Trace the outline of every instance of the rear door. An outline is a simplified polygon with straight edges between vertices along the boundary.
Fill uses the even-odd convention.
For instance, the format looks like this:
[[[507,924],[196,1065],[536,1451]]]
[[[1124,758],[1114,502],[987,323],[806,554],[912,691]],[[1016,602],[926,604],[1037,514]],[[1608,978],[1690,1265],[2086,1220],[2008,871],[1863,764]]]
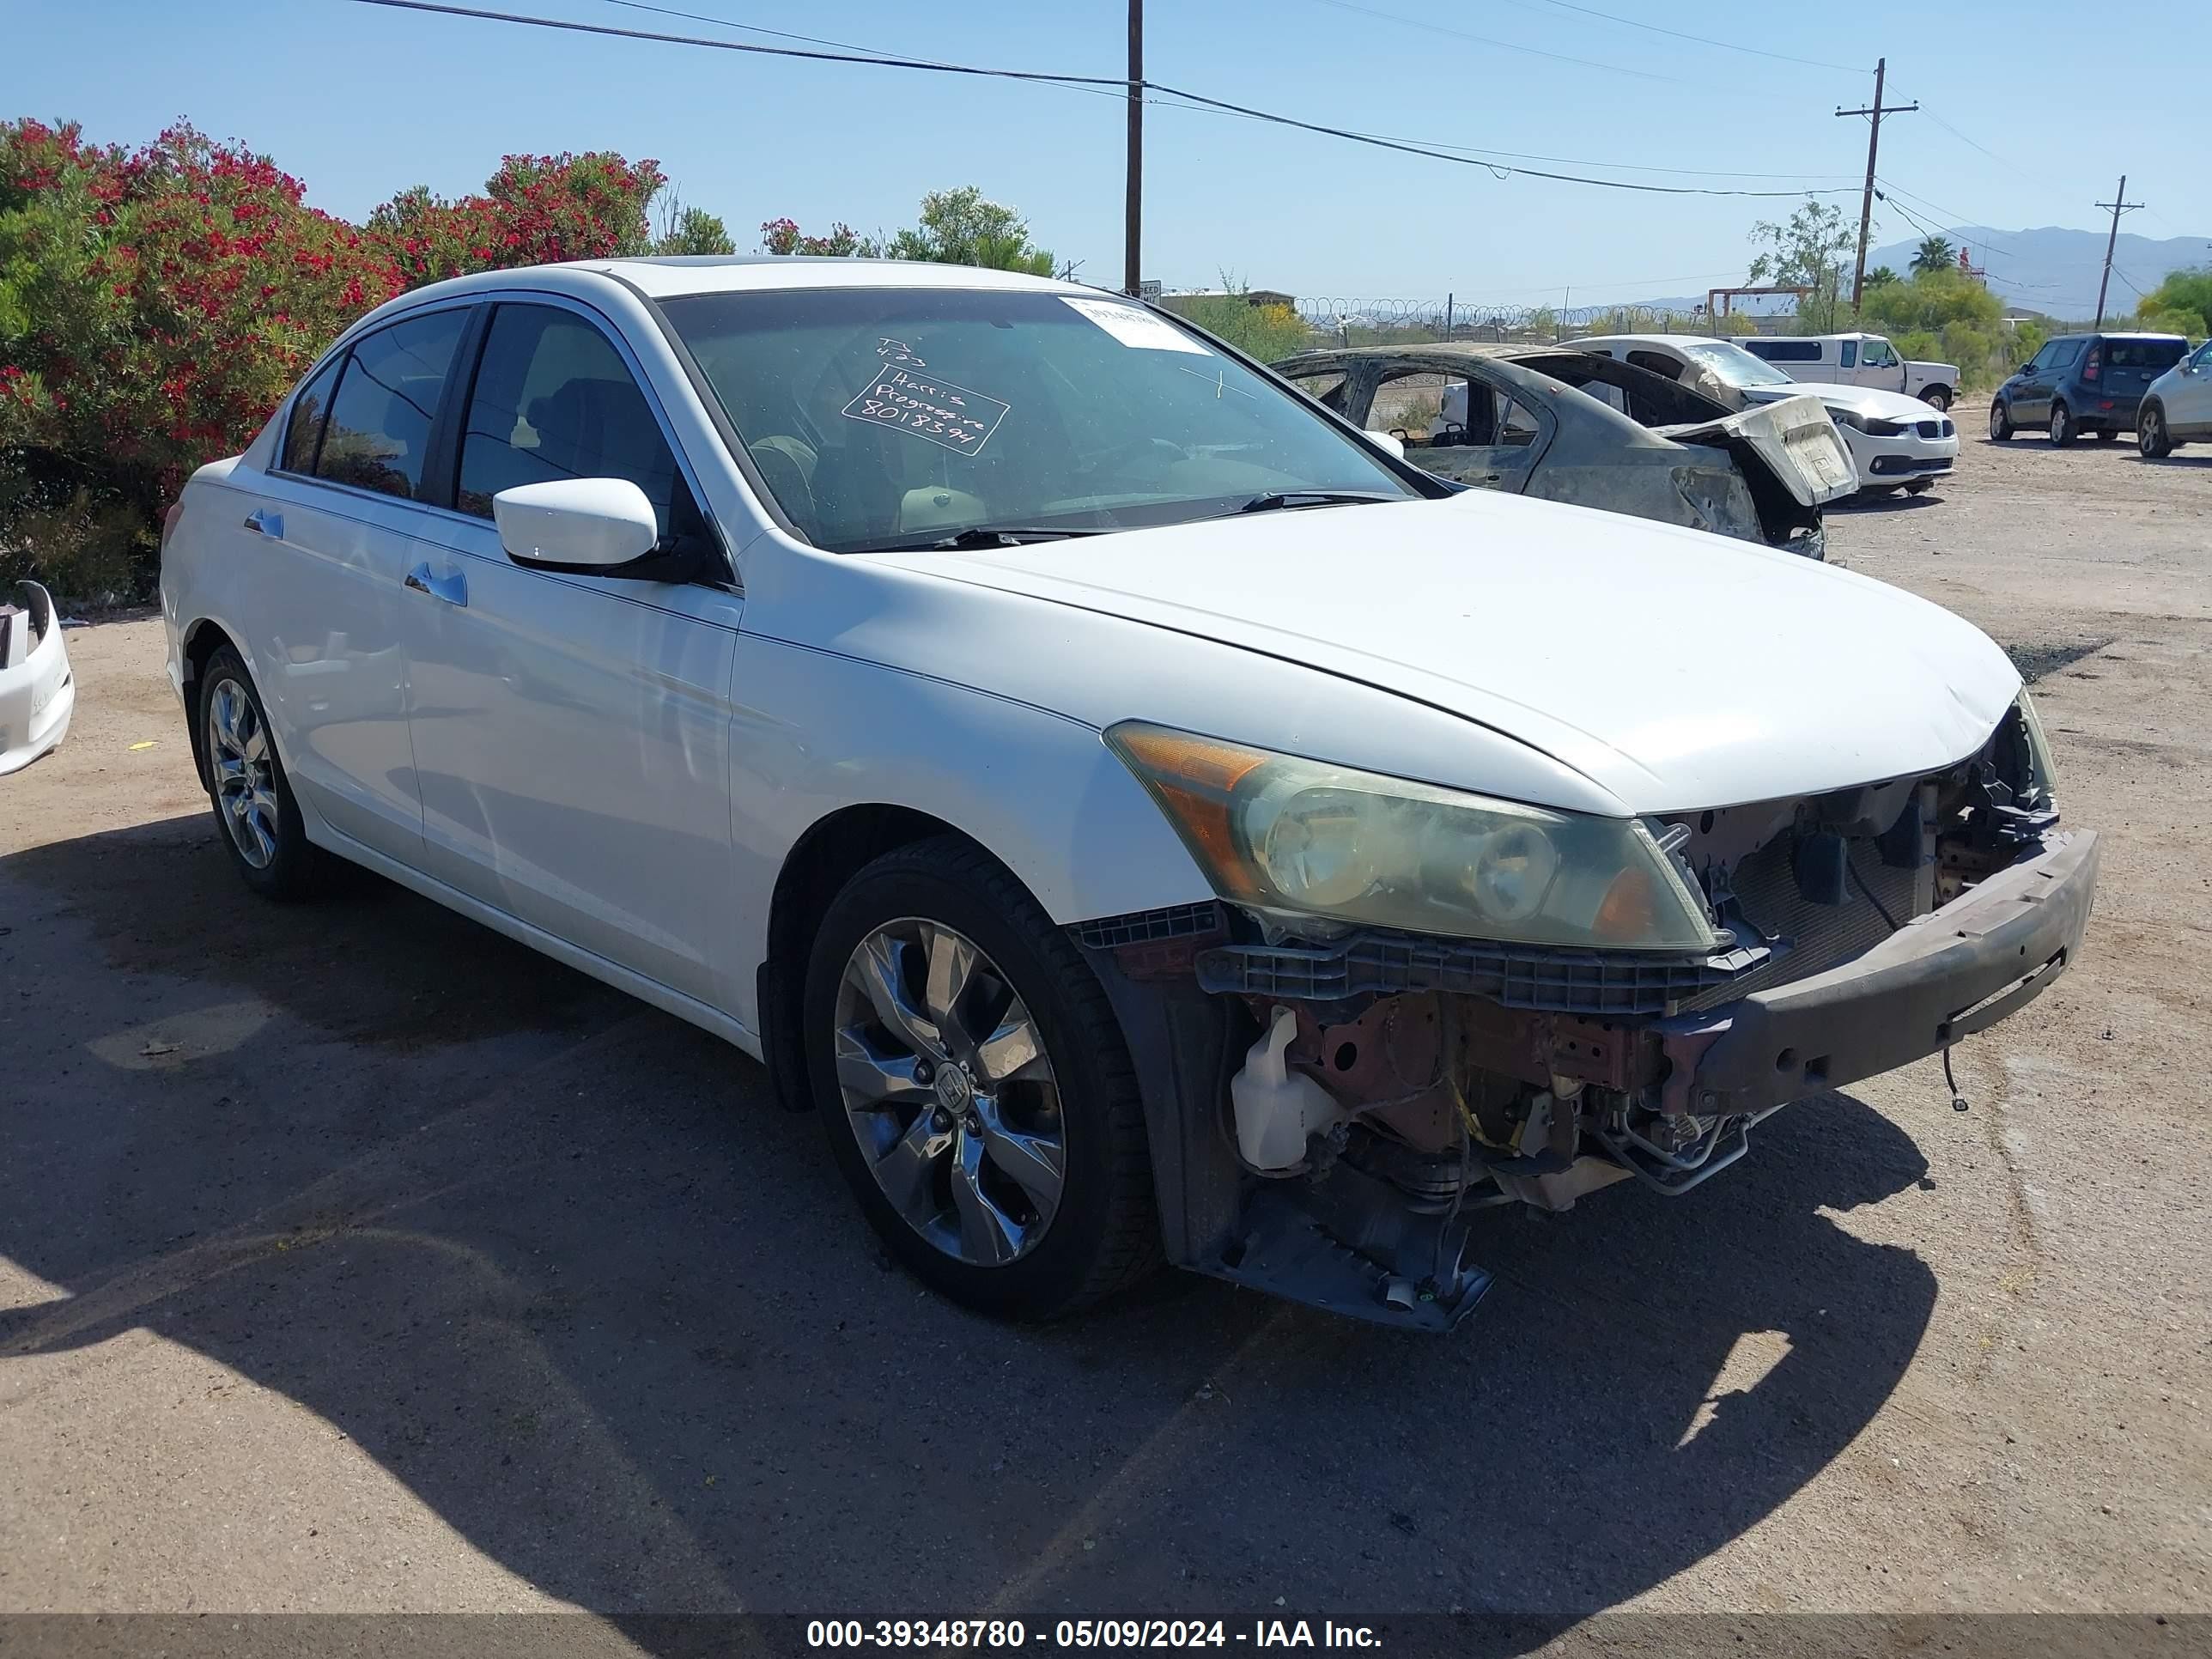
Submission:
[[[453,501],[418,552],[428,568],[407,625],[413,696],[410,729],[421,783],[426,869],[443,881],[534,927],[710,1006],[731,1006],[720,957],[731,939],[730,688],[741,600],[733,589],[550,572],[510,561],[492,520],[492,496],[510,487],[565,477],[620,477],[636,483],[653,503],[663,530],[708,532],[696,491],[634,356],[593,311],[552,295],[497,303],[463,400]]]
[[[234,531],[239,556],[253,560],[256,614],[249,632],[254,672],[295,790],[333,830],[371,849],[412,865],[422,852],[420,803],[407,726],[407,664],[401,629],[412,598],[404,586],[416,534],[428,517],[418,503],[441,486],[431,453],[432,427],[471,309],[465,303],[420,313],[366,334],[324,367],[294,399],[273,467],[258,482],[258,503]]]

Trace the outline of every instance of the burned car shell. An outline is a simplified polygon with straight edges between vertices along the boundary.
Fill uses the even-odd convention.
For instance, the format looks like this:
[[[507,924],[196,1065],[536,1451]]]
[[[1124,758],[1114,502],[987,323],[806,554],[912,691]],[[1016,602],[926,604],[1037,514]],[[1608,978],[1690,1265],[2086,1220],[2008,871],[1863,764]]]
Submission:
[[[1408,459],[1455,482],[1631,514],[1821,556],[1820,506],[1856,489],[1850,453],[1818,401],[1810,398],[1741,411],[1659,374],[1596,355],[1540,345],[1447,343],[1419,346],[1329,349],[1304,352],[1271,367],[1294,382],[1333,379],[1318,400],[1351,422],[1378,429],[1377,398],[1388,381],[1417,374],[1467,380],[1527,410],[1537,425],[1520,443],[1443,443],[1405,432]]]

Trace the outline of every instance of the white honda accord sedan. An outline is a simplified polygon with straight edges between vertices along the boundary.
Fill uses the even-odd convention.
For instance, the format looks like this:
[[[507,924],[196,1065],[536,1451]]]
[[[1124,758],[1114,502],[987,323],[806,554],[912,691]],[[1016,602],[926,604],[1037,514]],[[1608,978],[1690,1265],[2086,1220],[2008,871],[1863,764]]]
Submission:
[[[1679,1196],[1741,1158],[1765,1115],[1955,1043],[2039,995],[2078,949],[2096,877],[2095,835],[2060,830],[2044,735],[2006,654],[1958,617],[1869,579],[1733,539],[1441,483],[1179,319],[1094,289],[969,269],[846,261],[635,259],[483,275],[422,289],[361,319],[321,359],[243,454],[200,469],[169,517],[162,560],[170,670],[231,859],[256,892],[302,896],[334,858],[367,866],[763,1057],[785,1103],[818,1113],[867,1219],[922,1279],[973,1305],[1028,1317],[1070,1312],[1165,1260],[1345,1312],[1421,1328],[1451,1325],[1488,1285],[1474,1246],[1492,1203],[1559,1209],[1615,1181]]]

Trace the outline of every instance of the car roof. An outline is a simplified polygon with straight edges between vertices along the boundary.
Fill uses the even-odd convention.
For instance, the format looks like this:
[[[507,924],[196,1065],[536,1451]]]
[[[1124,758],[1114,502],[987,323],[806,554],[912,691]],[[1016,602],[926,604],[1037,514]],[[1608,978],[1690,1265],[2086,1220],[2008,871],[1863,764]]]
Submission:
[[[2050,340],[2073,339],[2112,339],[2182,340],[2185,343],[2186,337],[2178,333],[2155,331],[2091,330],[2074,331],[2049,337]]]
[[[804,289],[933,289],[1032,291],[1116,300],[1125,296],[1054,279],[979,267],[921,262],[797,256],[656,256],[564,262],[476,272],[415,289],[378,310],[409,309],[427,301],[484,289],[542,287],[552,292],[575,291],[579,279],[611,278],[651,300],[739,291]]]

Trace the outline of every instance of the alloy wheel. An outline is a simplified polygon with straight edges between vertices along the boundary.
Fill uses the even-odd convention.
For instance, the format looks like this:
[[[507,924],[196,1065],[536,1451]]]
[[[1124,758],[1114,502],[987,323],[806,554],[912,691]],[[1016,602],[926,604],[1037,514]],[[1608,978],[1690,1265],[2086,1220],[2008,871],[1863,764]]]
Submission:
[[[1039,1030],[1027,1007],[994,963],[967,937],[938,922],[906,917],[878,927],[855,946],[837,988],[834,1035],[836,1079],[848,1124],[885,1199],[915,1231],[949,1257],[981,1267],[1007,1266],[1036,1249],[1060,1207],[1066,1172],[1065,1127],[1059,1087]]]
[[[1991,404],[1989,427],[1990,438],[1997,441],[2007,441],[2011,435],[2013,429],[2005,405],[2000,401]]]
[[[227,677],[213,686],[206,707],[205,750],[219,815],[241,858],[256,871],[268,868],[279,849],[280,818],[274,757],[259,712],[242,684]]]
[[[2170,452],[2165,439],[2160,414],[2155,407],[2147,407],[2141,413],[2138,422],[2138,442],[2141,453],[2148,459],[2160,459]]]
[[[2049,441],[2055,446],[2064,446],[2071,442],[2070,415],[2064,403],[2054,403],[2051,409],[2048,433]]]

